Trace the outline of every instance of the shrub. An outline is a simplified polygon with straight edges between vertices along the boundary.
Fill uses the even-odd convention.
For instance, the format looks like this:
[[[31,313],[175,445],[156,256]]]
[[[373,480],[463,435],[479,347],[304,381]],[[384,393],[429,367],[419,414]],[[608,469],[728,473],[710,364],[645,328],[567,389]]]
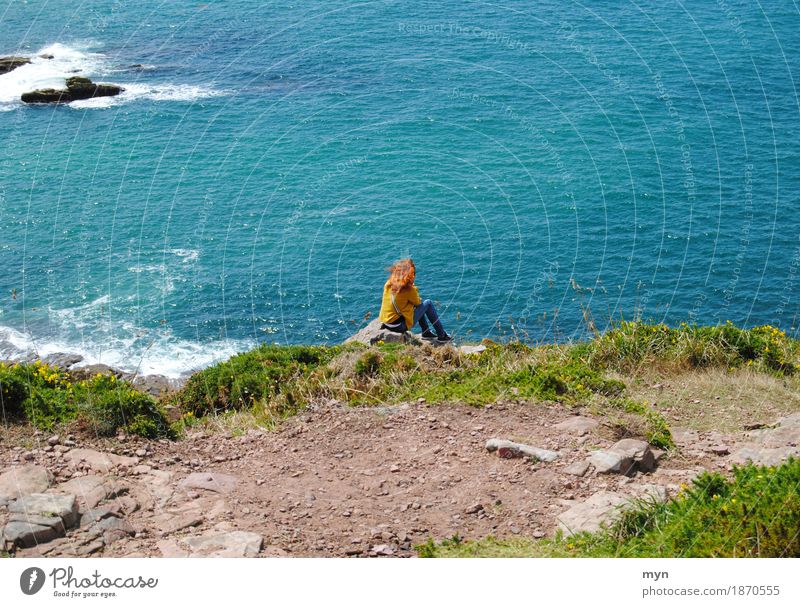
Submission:
[[[307,377],[312,371],[330,360],[334,354],[340,351],[339,347],[307,346],[285,346],[263,345],[251,351],[236,355],[228,360],[195,373],[175,397],[175,401],[184,412],[190,412],[197,416],[249,407],[257,404],[265,406],[282,392],[287,402],[278,407],[287,410],[297,406],[297,399],[290,389],[297,380]]]
[[[97,375],[89,379],[75,382],[69,374],[55,367],[38,362],[30,364],[0,365],[0,387],[3,397],[3,406],[6,414],[23,417],[38,428],[51,429],[58,425],[78,420],[82,426],[101,435],[112,435],[120,429],[150,437],[170,435],[169,428],[163,413],[153,398],[136,390],[131,384],[109,375]]]

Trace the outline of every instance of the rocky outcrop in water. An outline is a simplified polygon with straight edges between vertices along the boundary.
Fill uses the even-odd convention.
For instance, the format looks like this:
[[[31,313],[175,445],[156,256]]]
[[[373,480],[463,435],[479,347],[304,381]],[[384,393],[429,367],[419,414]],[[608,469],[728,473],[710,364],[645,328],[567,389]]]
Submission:
[[[76,76],[66,79],[66,89],[41,89],[23,94],[21,98],[24,103],[68,103],[74,101],[98,97],[115,96],[124,91],[122,87],[111,84],[95,84],[88,78]]]
[[[0,57],[0,74],[4,74],[31,62],[29,58],[16,56],[7,56],[5,57]]]

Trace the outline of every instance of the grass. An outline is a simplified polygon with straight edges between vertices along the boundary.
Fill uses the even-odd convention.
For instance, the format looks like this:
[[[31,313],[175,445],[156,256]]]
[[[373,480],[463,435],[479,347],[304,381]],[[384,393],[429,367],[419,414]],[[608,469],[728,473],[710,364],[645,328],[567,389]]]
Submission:
[[[734,468],[732,480],[727,480],[718,473],[702,473],[675,498],[665,503],[641,500],[622,512],[616,522],[606,529],[593,534],[587,533],[536,541],[524,539],[500,540],[493,538],[467,542],[455,536],[438,543],[431,540],[417,547],[418,555],[425,557],[595,557],[665,558],[686,557],[702,558],[715,557],[800,557],[800,459],[791,459],[779,467],[761,467],[750,465]]]

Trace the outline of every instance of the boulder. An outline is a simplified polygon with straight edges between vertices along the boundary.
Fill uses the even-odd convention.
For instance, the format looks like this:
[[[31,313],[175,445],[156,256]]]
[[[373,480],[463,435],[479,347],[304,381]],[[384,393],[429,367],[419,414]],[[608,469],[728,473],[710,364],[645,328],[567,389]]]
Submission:
[[[5,57],[0,57],[0,74],[5,74],[17,68],[30,63],[31,62],[29,58],[16,56],[7,56]]]
[[[408,332],[402,333],[394,332],[381,328],[382,322],[378,319],[374,319],[366,326],[345,340],[345,344],[355,342],[371,345],[379,342],[390,343],[402,343],[416,345],[422,345],[422,340]]]
[[[33,521],[35,517],[57,517],[61,519],[65,528],[72,528],[78,521],[78,511],[75,495],[63,495],[39,493],[34,493],[19,498],[11,502],[7,507],[12,516],[16,514],[23,515]]]
[[[0,475],[0,506],[27,494],[44,492],[49,486],[53,476],[44,468],[33,464],[13,468]]]
[[[606,474],[613,473],[626,475],[633,471],[633,458],[624,454],[610,450],[597,450],[590,455],[587,461],[592,465],[599,474]]]
[[[649,444],[645,441],[633,439],[622,439],[613,445],[611,450],[617,452],[622,453],[632,458],[637,469],[643,472],[650,472],[655,468],[656,460]]]
[[[54,353],[43,357],[42,362],[46,364],[64,369],[68,369],[84,360],[83,356],[77,354],[63,353]]]
[[[66,89],[42,89],[22,94],[21,98],[24,103],[68,103],[72,101],[101,97],[118,95],[125,90],[120,86],[108,84],[95,84],[88,78],[76,76],[66,79]]]
[[[634,439],[623,439],[614,444],[610,449],[594,451],[588,458],[588,462],[593,465],[598,473],[602,474],[613,473],[627,475],[633,474],[637,470],[644,472],[651,472],[655,467],[656,459],[647,442]]]
[[[14,520],[9,522],[3,529],[3,538],[5,545],[9,548],[13,547],[30,548],[53,540],[59,537],[63,537],[65,533],[51,526],[22,521],[18,521]],[[61,519],[55,519],[57,522]]]
[[[557,517],[557,524],[567,537],[584,531],[596,532],[613,520],[622,507],[629,502],[624,496],[606,491],[600,491],[582,503],[575,505]]]
[[[490,452],[496,451],[501,458],[513,458],[528,457],[540,461],[550,462],[554,461],[560,457],[560,453],[502,439],[493,438],[486,441],[486,449]]]

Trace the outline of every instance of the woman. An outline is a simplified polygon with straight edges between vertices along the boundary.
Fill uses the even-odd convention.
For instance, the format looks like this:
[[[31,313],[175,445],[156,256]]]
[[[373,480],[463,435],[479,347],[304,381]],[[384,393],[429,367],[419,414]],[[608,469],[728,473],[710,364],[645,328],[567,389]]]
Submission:
[[[390,277],[385,284],[379,318],[383,324],[383,328],[397,332],[406,332],[418,322],[423,332],[420,336],[424,339],[435,339],[439,342],[444,343],[452,340],[443,327],[431,300],[421,300],[418,290],[414,284],[415,276],[415,267],[411,258],[395,262],[389,269]],[[436,333],[429,328],[429,321]]]

